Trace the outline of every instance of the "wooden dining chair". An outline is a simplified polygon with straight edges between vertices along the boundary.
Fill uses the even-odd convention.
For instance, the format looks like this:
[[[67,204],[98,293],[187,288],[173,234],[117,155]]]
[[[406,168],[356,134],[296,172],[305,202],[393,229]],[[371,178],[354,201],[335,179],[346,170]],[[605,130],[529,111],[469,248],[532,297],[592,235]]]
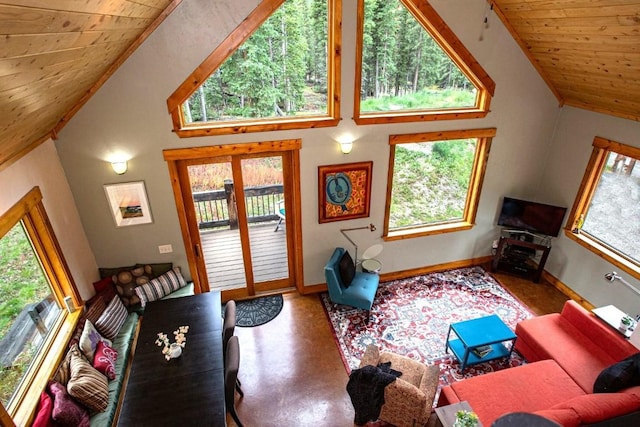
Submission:
[[[227,345],[229,340],[234,334],[236,322],[236,304],[234,300],[229,300],[225,305],[224,317],[223,330],[223,360],[226,360],[226,353]],[[242,393],[240,380],[238,378],[237,383],[237,389],[239,393]]]
[[[223,351],[226,353],[227,344],[229,340],[234,334],[236,323],[236,304],[234,300],[229,300],[225,305],[223,327]]]
[[[237,390],[242,398],[245,395],[239,386],[237,381],[240,359],[240,353],[238,337],[236,336],[231,336],[227,344],[224,375],[225,393],[225,405],[238,427],[243,427],[243,426],[238,417],[235,407],[235,391]]]

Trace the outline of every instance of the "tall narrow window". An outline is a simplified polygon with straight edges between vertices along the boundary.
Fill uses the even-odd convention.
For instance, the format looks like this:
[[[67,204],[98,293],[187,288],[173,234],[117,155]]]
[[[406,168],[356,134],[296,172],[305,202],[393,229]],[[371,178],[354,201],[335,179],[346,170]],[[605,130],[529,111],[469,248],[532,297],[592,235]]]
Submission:
[[[339,91],[340,55],[340,0],[264,0],[252,13],[193,73],[167,101],[179,136],[197,136],[205,134],[233,133],[336,125],[339,117]]]
[[[356,91],[355,96],[355,119],[359,124],[425,120],[485,117],[488,112],[490,100],[494,89],[494,83],[427,2],[412,0],[359,0]]]
[[[567,223],[566,234],[587,248],[640,279],[640,149],[598,137],[593,142],[593,151],[578,195]]]
[[[470,228],[474,221],[492,136],[495,136],[495,128],[474,130],[398,135],[390,136],[391,152],[389,170],[384,236],[388,240],[398,239]]]
[[[73,305],[79,307],[82,303],[46,214],[39,189],[35,187],[6,212],[0,215],[0,403],[17,425],[26,425],[41,393],[52,374],[51,369],[58,363],[77,320],[80,310],[72,316],[64,309],[63,298],[69,296]]]
[[[37,354],[41,350],[61,312],[61,308],[57,303],[28,237],[24,230],[23,224],[19,221],[0,241],[0,400],[5,407],[11,403],[20,384],[31,367]]]

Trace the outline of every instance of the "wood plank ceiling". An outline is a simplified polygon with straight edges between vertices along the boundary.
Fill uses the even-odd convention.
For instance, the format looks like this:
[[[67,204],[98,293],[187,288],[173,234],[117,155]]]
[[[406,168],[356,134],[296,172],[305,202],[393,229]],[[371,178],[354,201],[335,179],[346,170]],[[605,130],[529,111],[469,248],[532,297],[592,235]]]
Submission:
[[[561,103],[634,120],[640,120],[640,0],[493,0],[495,11],[524,50]]]
[[[14,0],[0,2],[0,170],[58,132],[124,61],[182,0]],[[640,120],[640,1],[620,0],[489,0],[495,12],[511,32],[561,103],[634,120]]]
[[[0,170],[55,134],[151,32],[182,0],[15,0],[0,2]]]

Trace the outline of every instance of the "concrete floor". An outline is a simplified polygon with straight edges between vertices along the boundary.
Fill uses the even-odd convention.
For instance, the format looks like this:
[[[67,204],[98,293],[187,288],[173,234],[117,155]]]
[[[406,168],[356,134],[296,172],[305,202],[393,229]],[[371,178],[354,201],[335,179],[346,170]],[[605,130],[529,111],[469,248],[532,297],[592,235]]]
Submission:
[[[283,310],[276,319],[264,325],[252,328],[236,328],[241,348],[241,362],[239,375],[245,395],[243,399],[236,395],[236,407],[240,419],[245,427],[311,427],[321,426],[332,427],[353,426],[354,411],[346,389],[348,378],[318,295],[301,296],[295,293],[285,294]],[[531,309],[538,314],[560,311],[567,297],[551,286],[543,283],[537,284],[505,274],[495,274],[499,281]],[[231,417],[227,416],[227,426],[236,426]],[[428,425],[435,425],[434,419]]]

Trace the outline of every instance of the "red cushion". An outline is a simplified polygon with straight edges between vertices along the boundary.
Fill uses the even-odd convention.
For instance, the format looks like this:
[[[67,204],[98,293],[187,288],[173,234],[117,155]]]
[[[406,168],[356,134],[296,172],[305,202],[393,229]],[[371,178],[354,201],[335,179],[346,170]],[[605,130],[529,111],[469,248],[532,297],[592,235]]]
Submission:
[[[111,301],[113,297],[117,295],[115,286],[111,277],[108,277],[93,283],[93,286],[96,293],[92,298],[87,301],[87,305],[91,305],[98,297],[102,297],[107,305]]]
[[[594,383],[597,377],[603,369],[618,361],[607,351],[606,347],[601,347],[597,345],[571,323],[567,321],[564,317],[557,314],[552,314],[525,320],[518,323],[515,331],[518,338],[516,342],[516,350],[521,351],[521,347],[526,344],[539,357],[545,359],[553,359],[580,385],[585,392],[592,392]]]
[[[554,360],[545,360],[470,378],[453,383],[449,386],[461,401],[467,400],[479,417],[482,425],[490,426],[499,416],[512,412],[533,412],[549,408],[558,403],[574,397],[584,395],[584,391],[573,381]]]
[[[640,398],[633,394],[627,393],[597,393],[576,397],[560,403],[554,406],[553,409],[560,408],[569,408],[574,410],[579,416],[583,424],[589,424],[596,423],[611,418],[627,414],[640,409]]]
[[[42,390],[41,394],[40,399],[34,421],[33,422],[32,427],[55,427],[52,419],[53,402],[49,394]]]
[[[118,353],[116,350],[110,347],[102,341],[99,341],[97,345],[93,362],[93,367],[102,373],[110,380],[115,379],[115,364],[117,359]]]
[[[90,419],[87,410],[70,396],[69,396],[65,387],[59,383],[53,382],[49,384],[49,390],[53,396],[53,408],[52,417],[58,426],[73,427],[90,427]]]
[[[560,408],[556,409],[550,409],[542,410],[534,412],[536,414],[553,421],[559,424],[563,427],[576,427],[580,426],[580,418],[577,413],[573,409],[565,408]]]

